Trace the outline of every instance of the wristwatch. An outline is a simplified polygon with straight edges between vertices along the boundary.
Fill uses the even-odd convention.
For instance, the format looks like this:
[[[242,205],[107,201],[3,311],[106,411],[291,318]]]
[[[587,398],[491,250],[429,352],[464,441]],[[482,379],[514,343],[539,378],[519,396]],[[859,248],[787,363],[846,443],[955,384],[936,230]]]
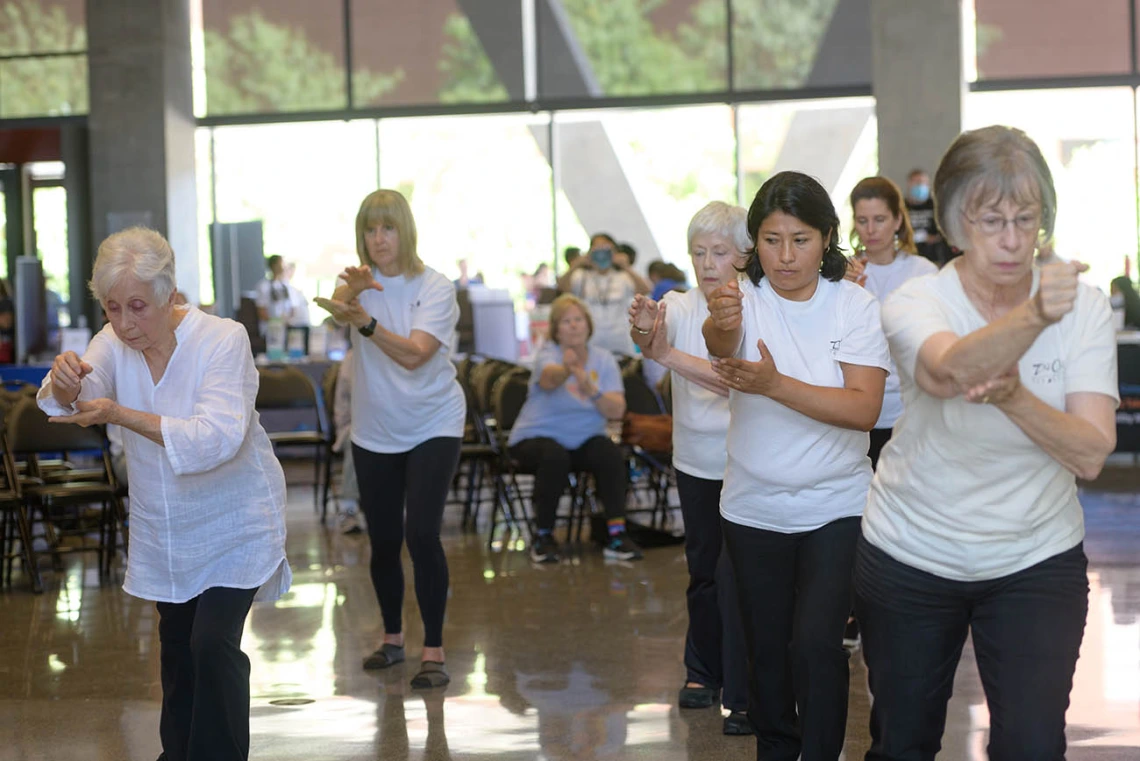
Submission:
[[[366,337],[371,337],[375,331],[377,324],[376,318],[372,318],[368,325],[358,328],[360,334]]]

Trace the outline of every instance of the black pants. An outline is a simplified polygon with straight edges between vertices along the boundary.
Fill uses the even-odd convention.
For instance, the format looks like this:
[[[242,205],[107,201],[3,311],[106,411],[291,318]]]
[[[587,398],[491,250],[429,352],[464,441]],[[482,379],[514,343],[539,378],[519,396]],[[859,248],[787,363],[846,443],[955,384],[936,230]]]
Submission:
[[[449,583],[448,565],[440,539],[443,511],[460,455],[460,438],[438,437],[429,440],[404,453],[373,453],[354,444],[352,448],[360,495],[360,507],[366,518],[371,547],[370,572],[387,634],[401,634],[405,584],[401,555],[405,539],[413,565],[415,591],[424,627],[424,647],[440,647]]]
[[[523,469],[535,474],[533,501],[537,529],[553,530],[559,501],[566,488],[568,476],[572,471],[586,471],[594,476],[598,496],[608,519],[624,518],[625,514],[625,503],[627,484],[627,472],[623,454],[608,436],[596,436],[589,439],[578,449],[568,450],[553,439],[542,437],[526,439],[514,445],[510,452]]]
[[[161,681],[163,693],[160,718],[160,735],[165,761],[244,761],[249,757],[250,664],[240,645],[244,624],[257,590],[215,587],[184,603],[157,603],[159,619]]]
[[[882,449],[892,436],[893,428],[875,428],[870,431],[870,442],[868,454],[871,461],[873,471],[877,470],[877,465],[879,461]]]
[[[858,547],[855,570],[856,606],[863,633],[863,652],[868,668],[873,701],[871,720],[872,745],[867,760],[932,761],[939,750],[955,673],[967,634],[971,633],[979,672],[990,713],[988,756],[992,761],[1062,761],[1065,755],[1065,716],[1088,608],[1087,562],[1082,544],[1015,574],[994,580],[966,582],[945,579],[905,565],[861,538]]]
[[[685,552],[690,578],[686,594],[689,619],[684,655],[686,681],[722,689],[722,705],[732,711],[747,711],[747,661],[743,628],[731,564],[724,546],[719,508],[722,481],[703,479],[679,471],[675,474],[685,528]]]
[[[789,534],[767,531],[722,521],[726,544],[735,574],[749,662],[749,716],[757,731],[758,761],[836,761],[844,747],[849,678],[848,655],[843,646],[843,633],[850,608],[852,568],[860,526],[860,517],[840,519],[811,532]]]

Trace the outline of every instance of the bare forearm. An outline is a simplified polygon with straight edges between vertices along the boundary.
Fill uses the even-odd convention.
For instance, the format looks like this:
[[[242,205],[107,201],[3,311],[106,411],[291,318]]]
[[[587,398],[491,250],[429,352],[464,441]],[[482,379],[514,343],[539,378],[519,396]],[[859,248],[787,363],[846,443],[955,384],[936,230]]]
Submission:
[[[663,366],[688,380],[724,397],[728,397],[729,393],[727,388],[721,383],[709,360],[696,357],[674,348],[669,350],[666,354],[656,360]]]
[[[556,287],[559,292],[562,293],[570,292],[572,276],[575,271],[575,268],[571,268],[558,278],[556,283]]]
[[[823,423],[842,428],[860,431],[868,431],[873,428],[881,410],[882,397],[857,389],[814,386],[781,374],[779,381],[767,395],[771,399],[806,416]]]
[[[571,373],[564,365],[550,364],[544,367],[540,376],[538,385],[544,390],[551,391],[561,386],[567,380]]]
[[[652,287],[650,283],[638,273],[631,269],[626,269],[625,271],[630,277],[634,283],[636,292],[640,294],[648,294],[652,292]]]
[[[743,335],[742,326],[729,332],[717,328],[711,317],[706,319],[702,331],[709,353],[715,357],[729,357],[734,356],[741,343]]]
[[[335,289],[331,298],[333,301],[348,302],[357,298],[364,291],[355,289],[345,283],[340,285]]]
[[[54,399],[58,404],[64,407],[71,407],[78,398],[80,390],[69,391],[62,388],[57,384],[51,383],[51,392]]]
[[[1047,404],[1023,387],[1010,400],[998,406],[1006,416],[1051,457],[1072,473],[1085,480],[1095,479],[1100,472],[1106,458],[1116,448],[1115,436],[1107,437],[1091,423],[1077,415],[1059,410]]]
[[[1031,299],[983,328],[967,335],[954,342],[942,355],[932,373],[936,377],[951,380],[962,390],[984,382],[1006,371],[1023,356],[1047,325],[1037,312]]]
[[[610,392],[602,395],[595,403],[598,410],[603,416],[610,420],[617,420],[622,418],[625,412],[626,406],[624,394],[616,392]]]
[[[154,414],[131,409],[116,405],[111,422],[141,435],[161,446],[165,446],[162,434],[161,423],[161,416]]]
[[[370,340],[388,356],[402,367],[408,370],[414,370],[426,363],[431,354],[425,356],[423,349],[411,339],[400,336],[377,324]]]

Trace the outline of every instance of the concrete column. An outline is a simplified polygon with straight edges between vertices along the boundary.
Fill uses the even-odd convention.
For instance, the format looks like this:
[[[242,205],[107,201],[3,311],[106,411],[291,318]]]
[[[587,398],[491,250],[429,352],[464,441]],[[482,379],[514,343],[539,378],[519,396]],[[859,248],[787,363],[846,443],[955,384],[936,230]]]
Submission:
[[[191,82],[190,17],[189,0],[87,0],[88,52],[90,91],[89,129],[91,234],[94,246],[109,234],[137,223],[151,227],[166,235],[176,253],[178,286],[196,303],[199,297],[197,206],[194,153],[194,121]]]
[[[964,91],[961,0],[871,0],[872,79],[877,111],[880,173],[905,186],[906,175],[913,167],[923,167],[932,174],[946,149],[961,130]]]

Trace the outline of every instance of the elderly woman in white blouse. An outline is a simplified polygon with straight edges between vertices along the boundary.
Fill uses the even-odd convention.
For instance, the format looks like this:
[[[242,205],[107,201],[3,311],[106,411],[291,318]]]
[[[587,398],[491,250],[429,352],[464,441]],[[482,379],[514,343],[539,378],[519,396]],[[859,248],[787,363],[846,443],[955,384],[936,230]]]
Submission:
[[[91,285],[110,322],[91,342],[82,359],[71,351],[58,356],[38,395],[39,404],[57,423],[120,425],[131,484],[130,548],[124,591],[156,602],[160,618],[162,703],[160,729],[164,761],[247,759],[249,746],[249,661],[239,647],[245,620],[254,599],[275,600],[288,589],[292,577],[285,556],[285,481],[254,406],[259,382],[246,331],[236,322],[207,315],[189,306],[175,306],[175,258],[167,241],[152,229],[132,228],[108,237],[99,247]]]

